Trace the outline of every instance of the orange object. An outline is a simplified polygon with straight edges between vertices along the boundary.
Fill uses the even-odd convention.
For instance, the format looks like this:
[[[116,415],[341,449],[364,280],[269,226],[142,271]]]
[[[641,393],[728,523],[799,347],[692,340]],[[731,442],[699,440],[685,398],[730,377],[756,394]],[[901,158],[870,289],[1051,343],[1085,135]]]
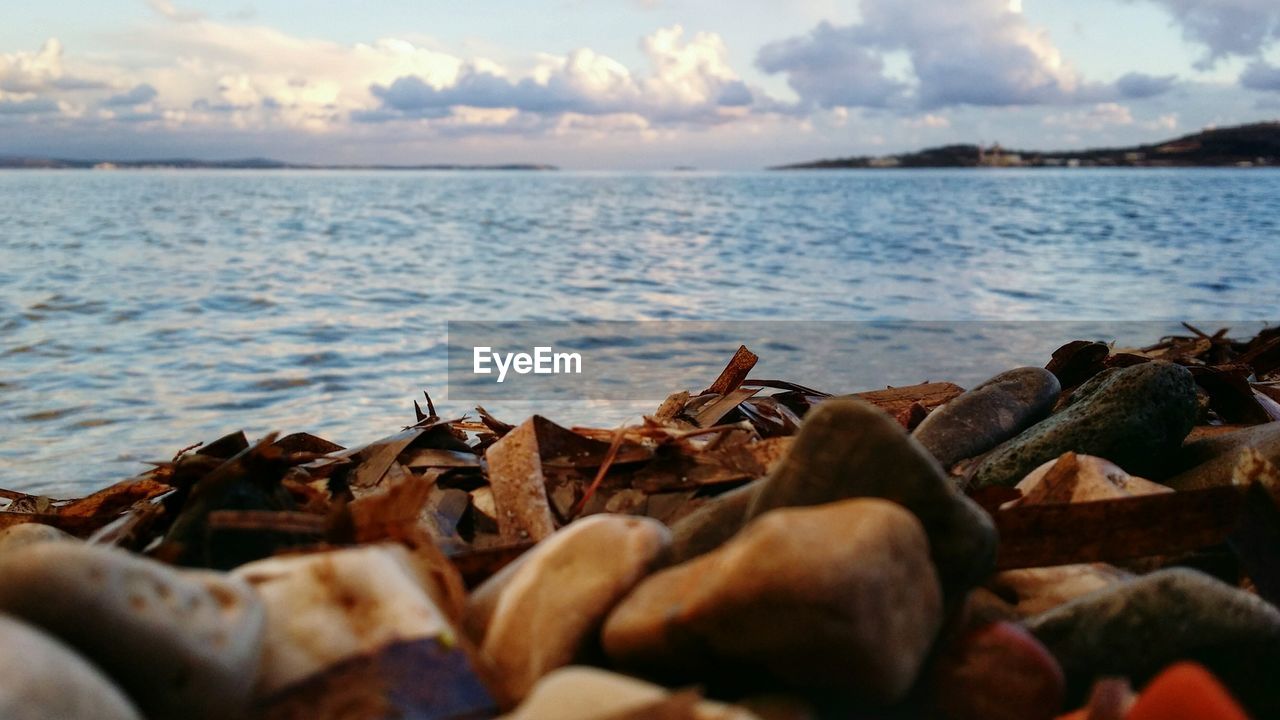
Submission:
[[[1152,680],[1138,698],[1125,720],[1249,720],[1247,716],[1225,687],[1206,669],[1195,663],[1185,662],[1170,666]]]

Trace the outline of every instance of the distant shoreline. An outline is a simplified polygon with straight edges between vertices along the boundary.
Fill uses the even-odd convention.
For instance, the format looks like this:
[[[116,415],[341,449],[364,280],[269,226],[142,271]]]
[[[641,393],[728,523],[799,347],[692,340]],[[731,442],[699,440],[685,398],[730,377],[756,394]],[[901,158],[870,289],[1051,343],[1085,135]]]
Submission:
[[[299,164],[259,158],[222,161],[210,161],[194,159],[171,159],[128,161],[118,160],[82,160],[51,158],[0,156],[0,169],[37,170],[97,170],[101,171],[134,170],[309,170],[336,171],[412,171],[435,170],[464,171],[558,171],[558,166],[532,163],[488,164],[353,165]]]
[[[972,144],[954,144],[893,155],[834,158],[763,168],[770,171],[799,170],[984,168],[1245,168],[1280,167],[1280,122],[1266,122],[1232,127],[1211,129],[1161,142],[1137,146],[1066,151],[1030,151]],[[467,164],[460,163],[390,164],[315,164],[293,163],[266,158],[247,158],[217,161],[186,158],[132,160],[73,159],[0,155],[0,170],[289,170],[312,171],[516,171],[525,172],[560,171],[558,166],[539,163]],[[688,166],[679,166],[667,172],[681,172],[695,169]]]
[[[1003,148],[998,144],[987,147],[970,144],[957,144],[925,149],[917,152],[880,156],[861,156],[819,160],[773,167],[769,170],[945,168],[1076,167],[1139,167],[1162,168],[1213,167],[1280,167],[1280,121],[1213,129],[1153,144],[1126,147],[1067,151],[1030,151]]]

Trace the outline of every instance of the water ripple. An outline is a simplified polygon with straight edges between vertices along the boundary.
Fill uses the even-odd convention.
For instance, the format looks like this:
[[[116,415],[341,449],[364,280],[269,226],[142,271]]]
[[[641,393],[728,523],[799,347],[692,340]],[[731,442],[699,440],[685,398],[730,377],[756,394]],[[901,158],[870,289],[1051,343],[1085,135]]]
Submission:
[[[231,431],[312,430],[349,444],[372,438],[412,419],[410,402],[422,389],[443,392],[445,323],[449,320],[571,319],[1077,319],[1215,317],[1239,321],[1273,316],[1278,283],[1267,270],[1280,260],[1280,172],[1184,171],[758,173],[754,174],[466,173],[0,172],[0,417],[13,419],[0,450],[0,484],[52,491],[100,484],[141,469],[136,460],[170,457],[177,448]],[[623,343],[636,361],[676,367],[683,361]],[[768,349],[775,364],[803,350],[779,337]]]

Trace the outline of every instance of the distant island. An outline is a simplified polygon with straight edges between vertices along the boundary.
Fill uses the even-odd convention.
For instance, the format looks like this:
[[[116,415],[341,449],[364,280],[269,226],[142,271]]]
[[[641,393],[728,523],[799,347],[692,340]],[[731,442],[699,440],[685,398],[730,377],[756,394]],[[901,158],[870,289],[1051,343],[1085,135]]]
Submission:
[[[1073,151],[1030,151],[1006,149],[996,145],[990,147],[968,144],[947,145],[905,154],[828,159],[769,168],[775,170],[874,168],[1029,167],[1245,167],[1280,166],[1280,121],[1208,130],[1159,143],[1121,148],[1108,148]]]
[[[0,169],[85,169],[108,170],[149,169],[213,169],[292,170],[493,170],[548,171],[558,170],[556,166],[541,164],[440,164],[394,165],[379,164],[353,165],[298,164],[263,158],[252,158],[218,161],[182,158],[176,159],[130,160],[93,160],[8,156],[0,155]]]

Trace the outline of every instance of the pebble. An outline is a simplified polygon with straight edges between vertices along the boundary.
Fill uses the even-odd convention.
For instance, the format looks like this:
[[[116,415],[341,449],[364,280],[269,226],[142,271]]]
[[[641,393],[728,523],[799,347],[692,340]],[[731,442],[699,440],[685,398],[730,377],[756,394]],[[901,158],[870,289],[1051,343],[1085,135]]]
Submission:
[[[1193,427],[1198,410],[1195,383],[1187,368],[1163,361],[1152,361],[1120,369],[1110,369],[1099,374],[1078,388],[1061,410],[993,450],[976,468],[971,479],[972,487],[1013,486],[1038,466],[1068,452],[1104,457],[1133,473],[1157,476],[1168,459],[1174,457],[1182,441]]]
[[[0,717],[9,720],[141,720],[141,716],[124,694],[85,659],[57,640],[19,621],[0,615],[0,694]]]
[[[1005,503],[1002,507],[1037,504],[1084,502],[1173,492],[1172,488],[1138,477],[1130,475],[1118,466],[1103,458],[1067,452],[1058,458],[1045,463],[1029,474],[1015,486],[1023,494],[1020,499]]]
[[[986,577],[995,565],[996,531],[989,515],[957,490],[934,459],[889,416],[872,405],[852,397],[832,398],[815,407],[806,417],[788,455],[764,481],[746,515],[749,520],[776,508],[815,505],[853,497],[875,497],[894,501],[913,512],[924,526],[930,542],[932,558],[949,603]]]
[[[1052,720],[1062,708],[1065,690],[1063,673],[1057,662],[1041,644],[1021,627],[1009,622],[994,622],[970,631],[943,652],[932,673],[936,704],[943,717],[949,720]]]
[[[540,677],[557,668],[572,664],[598,643],[598,632],[608,612],[657,564],[670,542],[670,531],[660,522],[647,518],[595,514],[569,524],[546,539],[476,589],[467,603],[463,626],[495,670],[494,690],[504,704],[513,705],[525,696]]]
[[[710,551],[720,546],[740,530],[746,521],[746,514],[762,484],[763,480],[757,480],[724,493],[710,500],[703,506],[673,524],[670,557],[672,563],[683,562]]]
[[[131,697],[148,718],[221,718],[235,715],[247,707],[262,648],[264,614],[262,604],[247,584],[211,571],[180,570],[121,550],[79,543],[51,542],[28,547],[22,552],[0,557],[0,609],[38,626],[72,646],[112,677]]]
[[[524,702],[502,720],[615,720],[621,718],[668,717],[692,720],[759,720],[756,715],[744,709],[692,697],[687,704],[663,687],[627,676],[592,667],[570,666],[552,671],[538,683]],[[661,714],[664,704],[671,704],[679,713]]]
[[[741,682],[754,677],[769,678],[790,687],[835,691],[863,701],[886,704],[902,698],[914,680],[941,624],[941,593],[929,560],[927,539],[919,521],[899,505],[877,499],[855,499],[809,508],[777,509],[754,520],[720,549],[655,574],[642,582],[608,617],[601,637],[606,654],[621,665],[655,673],[704,679],[724,677]]]
[[[257,695],[264,698],[342,661],[373,652],[395,642],[432,638],[451,645],[458,637],[447,617],[431,598],[408,550],[398,545],[372,545],[320,553],[269,558],[240,566],[231,574],[254,588],[265,603],[267,623],[262,662],[257,681]]]
[[[1166,481],[1169,486],[1178,490],[1192,490],[1230,484],[1241,452],[1247,448],[1254,448],[1261,457],[1274,465],[1280,465],[1280,422],[1273,422],[1187,443],[1179,455],[1185,470]]]
[[[1026,617],[1039,614],[1076,599],[1134,578],[1133,574],[1104,563],[1091,563],[1011,570],[997,573],[988,584],[1003,597],[1014,598],[1013,609],[1019,616]]]
[[[1178,568],[1159,571],[1078,599],[1025,621],[1028,629],[1051,651],[1067,674],[1069,692],[1078,703],[1096,676],[1125,676],[1137,683],[1144,683],[1174,661],[1191,660],[1204,664],[1258,717],[1280,717],[1280,688],[1274,680],[1280,673],[1280,611],[1258,597],[1193,570]]]
[[[1045,369],[1036,367],[1023,367],[1000,373],[930,413],[914,430],[913,437],[946,469],[963,459],[976,457],[1018,434],[1049,414],[1058,398],[1061,388],[1057,377]]]
[[[39,543],[54,541],[76,540],[75,537],[57,528],[39,523],[20,523],[0,530],[0,555],[8,554],[20,549]]]

